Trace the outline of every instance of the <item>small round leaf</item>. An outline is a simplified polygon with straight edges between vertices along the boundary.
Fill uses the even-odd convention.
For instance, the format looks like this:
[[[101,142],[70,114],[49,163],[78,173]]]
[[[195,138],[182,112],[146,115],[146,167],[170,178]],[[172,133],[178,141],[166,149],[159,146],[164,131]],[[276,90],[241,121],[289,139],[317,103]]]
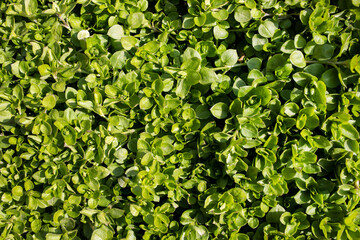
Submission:
[[[222,119],[226,118],[228,113],[228,107],[225,103],[219,102],[220,103],[216,103],[210,110],[210,111],[215,118]]]
[[[306,62],[302,52],[297,50],[293,52],[292,53],[290,56],[290,60],[292,64],[300,68],[304,68],[306,66]]]
[[[56,105],[56,96],[54,95],[47,95],[42,101],[42,105],[47,109],[49,110],[54,108]]]

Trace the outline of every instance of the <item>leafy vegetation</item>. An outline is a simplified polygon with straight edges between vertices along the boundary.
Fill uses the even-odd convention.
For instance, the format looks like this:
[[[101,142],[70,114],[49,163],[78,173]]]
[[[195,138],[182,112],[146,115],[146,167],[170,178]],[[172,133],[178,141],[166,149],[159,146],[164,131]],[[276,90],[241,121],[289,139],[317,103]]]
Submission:
[[[265,239],[360,239],[360,167],[359,150],[360,102],[359,85],[360,63],[360,0],[158,0],[1,0],[0,5],[0,231],[0,239],[89,239],[93,240],[130,239],[229,239],[234,240]]]

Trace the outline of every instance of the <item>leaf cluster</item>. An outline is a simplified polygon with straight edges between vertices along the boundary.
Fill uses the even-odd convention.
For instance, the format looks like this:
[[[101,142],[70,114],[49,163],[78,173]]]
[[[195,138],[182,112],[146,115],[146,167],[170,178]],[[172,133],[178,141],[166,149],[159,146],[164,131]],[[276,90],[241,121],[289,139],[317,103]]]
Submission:
[[[262,239],[360,239],[360,172],[359,157],[360,97],[359,93],[360,61],[360,0],[215,0],[2,0],[0,7],[0,239],[76,240],[147,239],[173,240],[178,239],[229,239],[233,240]]]

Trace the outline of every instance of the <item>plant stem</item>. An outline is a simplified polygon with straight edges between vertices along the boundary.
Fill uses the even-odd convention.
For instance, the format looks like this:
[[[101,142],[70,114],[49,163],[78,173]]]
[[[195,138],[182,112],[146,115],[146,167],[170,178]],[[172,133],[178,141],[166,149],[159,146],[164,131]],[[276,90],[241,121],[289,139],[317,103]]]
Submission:
[[[243,28],[241,29],[232,29],[226,30],[229,32],[246,32],[254,28]]]
[[[228,66],[214,68],[210,68],[215,71],[220,70],[229,69],[237,67],[245,66],[248,64],[244,63],[238,63],[240,64],[236,64]]]
[[[175,71],[178,70],[179,70],[180,72],[181,68],[170,66],[166,66],[163,68],[167,68]]]
[[[336,61],[337,62],[331,61],[307,61],[305,62],[310,64],[313,63],[318,63],[330,65],[347,65],[348,63],[348,61],[338,61],[340,62]]]
[[[236,64],[228,66],[219,67],[213,68],[208,68],[214,71],[223,70],[227,70],[227,71],[233,68],[238,67],[245,66],[248,64],[246,63],[238,63],[240,64]],[[168,66],[164,67],[164,68],[166,72],[166,69],[174,71],[178,71],[182,70],[181,68],[169,66]]]
[[[67,28],[70,32],[72,30],[70,26],[69,25],[60,14],[56,14],[59,19],[60,19],[63,24],[64,27]]]
[[[294,16],[299,16],[299,14],[298,13],[294,13],[282,15],[278,15],[270,13],[265,13],[264,11],[265,15],[260,18],[262,19],[266,17],[272,17],[276,16],[280,19],[286,19],[290,18]]]
[[[180,49],[180,46],[176,38],[171,35],[171,33],[168,34],[170,35],[168,35],[170,39],[172,39],[175,43],[178,49]]]

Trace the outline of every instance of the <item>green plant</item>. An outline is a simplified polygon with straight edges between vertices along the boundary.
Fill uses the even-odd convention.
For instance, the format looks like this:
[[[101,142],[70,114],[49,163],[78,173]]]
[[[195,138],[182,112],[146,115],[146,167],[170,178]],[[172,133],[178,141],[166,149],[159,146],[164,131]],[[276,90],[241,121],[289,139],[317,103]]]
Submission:
[[[102,239],[237,239],[360,239],[360,209],[359,123],[360,99],[359,90],[360,58],[359,54],[360,4],[359,0],[200,0],[138,0],[5,0],[0,2],[0,233],[1,239]]]

